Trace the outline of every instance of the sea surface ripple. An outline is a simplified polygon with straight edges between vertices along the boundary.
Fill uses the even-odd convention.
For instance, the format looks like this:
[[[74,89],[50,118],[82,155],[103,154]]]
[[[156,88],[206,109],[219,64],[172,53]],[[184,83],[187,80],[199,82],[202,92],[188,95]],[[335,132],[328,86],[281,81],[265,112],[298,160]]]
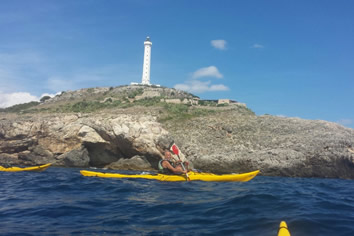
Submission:
[[[58,168],[52,167],[42,172],[20,172],[16,173],[0,172],[0,235],[267,235],[276,235],[280,221],[285,220],[293,236],[306,235],[354,235],[354,180],[297,178],[267,177],[259,176],[246,183],[234,182],[161,182],[153,180],[135,179],[107,179],[81,176],[77,168]]]

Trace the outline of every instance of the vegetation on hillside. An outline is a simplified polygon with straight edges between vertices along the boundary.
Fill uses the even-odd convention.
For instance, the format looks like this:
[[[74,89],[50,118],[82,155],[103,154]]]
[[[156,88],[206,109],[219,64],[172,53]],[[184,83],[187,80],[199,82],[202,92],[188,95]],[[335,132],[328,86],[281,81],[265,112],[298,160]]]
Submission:
[[[92,88],[73,91],[63,92],[53,100],[48,97],[43,97],[40,102],[33,102],[17,105],[4,109],[0,109],[0,112],[25,113],[86,113],[98,112],[104,109],[124,109],[136,106],[143,107],[148,107],[153,106],[159,110],[158,120],[162,122],[173,120],[176,121],[188,119],[199,116],[203,116],[220,111],[217,107],[223,107],[232,109],[236,109],[245,114],[255,114],[246,107],[230,106],[227,104],[219,104],[215,101],[207,101],[199,100],[199,106],[181,103],[179,104],[167,103],[164,99],[179,99],[182,103],[185,98],[191,99],[197,96],[172,89],[165,88],[161,88],[160,96],[140,98],[136,97],[144,94],[144,87],[139,87],[120,86],[115,88]],[[145,113],[144,109],[140,110]]]
[[[37,102],[34,101],[32,102],[27,103],[19,104],[6,108],[4,108],[0,109],[0,112],[8,112],[17,113],[22,112],[28,109],[36,106],[41,103]]]
[[[203,116],[216,112],[215,110],[203,109],[204,108],[191,107],[190,105],[180,104],[171,104],[165,103],[163,106],[165,113],[160,115],[159,120],[159,122],[164,122],[169,120],[182,121],[188,119],[190,119],[194,117]]]

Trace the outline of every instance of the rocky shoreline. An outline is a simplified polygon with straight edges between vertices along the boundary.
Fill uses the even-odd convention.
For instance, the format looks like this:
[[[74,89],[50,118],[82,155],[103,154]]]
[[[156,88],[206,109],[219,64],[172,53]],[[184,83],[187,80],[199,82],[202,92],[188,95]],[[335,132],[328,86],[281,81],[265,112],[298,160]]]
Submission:
[[[271,116],[246,116],[231,112],[226,112],[221,115],[206,118],[202,117],[178,124],[168,124],[164,126],[176,139],[177,143],[183,144],[183,150],[194,163],[196,168],[202,168],[206,171],[224,173],[248,171],[260,168],[262,175],[275,176],[304,177],[321,177],[354,179],[354,154],[353,150],[354,140],[354,130],[337,124],[324,121],[313,121],[296,118],[286,118]]]
[[[183,106],[184,115],[180,114],[182,110],[177,110],[171,116],[160,106],[132,106],[125,108],[106,109],[88,113],[69,112],[63,113],[43,112],[19,114],[1,112],[0,117],[0,164],[21,165],[36,165],[46,163],[52,163],[57,166],[74,167],[93,167],[130,170],[156,170],[162,151],[173,139],[196,169],[206,172],[221,173],[240,173],[260,169],[262,175],[273,176],[308,177],[320,177],[354,179],[354,130],[331,122],[279,117],[267,115],[257,116],[250,110],[242,106],[218,107],[203,109],[192,106]]]
[[[48,115],[22,116],[7,118],[2,116],[0,126],[0,163],[4,162],[14,165],[19,164],[32,165],[46,163],[52,163],[57,166],[78,167],[103,167],[118,161],[123,158],[129,158],[137,156],[147,157],[152,164],[156,163],[160,157],[160,153],[155,144],[158,137],[167,133],[155,120],[157,119],[151,116],[129,115],[117,115],[101,114],[92,115],[71,114],[69,115],[57,114],[55,115]]]
[[[166,147],[163,140],[175,141],[189,160],[193,163],[195,168],[208,172],[219,173],[240,173],[260,169],[263,175],[276,176],[309,177],[324,177],[354,179],[354,130],[333,123],[322,121],[312,121],[295,118],[285,118],[270,116],[258,116],[240,113],[237,109],[229,109],[217,113],[185,120],[172,120],[162,123],[158,122],[155,116],[143,115],[103,113],[99,114],[11,115],[0,117],[0,164],[7,163],[13,165],[34,165],[46,163],[53,163],[58,166],[77,167],[106,167],[114,169],[143,170],[156,170],[158,161],[161,156],[161,150]]]

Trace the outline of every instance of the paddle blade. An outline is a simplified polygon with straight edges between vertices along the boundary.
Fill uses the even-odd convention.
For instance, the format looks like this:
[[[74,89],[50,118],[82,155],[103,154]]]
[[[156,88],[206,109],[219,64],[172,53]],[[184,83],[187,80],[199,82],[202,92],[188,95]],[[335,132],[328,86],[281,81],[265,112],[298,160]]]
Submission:
[[[179,149],[178,148],[174,143],[171,148],[174,154],[179,155]]]

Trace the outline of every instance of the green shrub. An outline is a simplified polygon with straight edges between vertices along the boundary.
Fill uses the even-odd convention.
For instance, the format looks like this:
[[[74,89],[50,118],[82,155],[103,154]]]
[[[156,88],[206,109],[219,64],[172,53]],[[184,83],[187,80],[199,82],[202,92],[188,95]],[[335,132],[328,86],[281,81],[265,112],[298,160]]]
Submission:
[[[202,109],[198,108],[190,109],[190,105],[180,104],[170,104],[166,103],[163,107],[165,111],[168,114],[160,115],[162,116],[158,118],[160,122],[164,122],[169,120],[182,121],[188,119],[189,119],[200,116],[204,116],[216,112],[213,110]]]
[[[211,101],[199,100],[199,105],[202,106],[217,106],[217,102]]]
[[[132,99],[133,98],[134,98],[138,95],[142,95],[144,91],[144,90],[143,88],[139,88],[137,89],[136,89],[130,92],[127,96],[127,97]]]
[[[223,104],[217,104],[217,107],[222,107],[229,106],[229,104],[225,103],[221,103]]]
[[[164,109],[167,110],[168,113],[177,114],[185,113],[188,112],[188,106],[183,104],[173,104],[167,103],[164,105]]]
[[[134,105],[149,106],[159,105],[160,103],[161,97],[154,97],[150,98],[146,98],[134,101]]]
[[[33,101],[28,103],[18,104],[1,110],[4,112],[12,112],[14,113],[19,112],[23,112],[25,110],[38,105],[39,104],[41,103]]]
[[[118,100],[113,101],[112,100],[106,99],[109,100],[104,103],[102,103],[98,101],[82,101],[74,103],[69,104],[61,105],[58,107],[50,109],[43,109],[43,107],[40,111],[54,112],[65,113],[76,112],[89,113],[97,111],[102,109],[109,108],[120,107],[124,108],[130,106],[130,104],[126,105],[122,104],[122,102]]]
[[[52,97],[48,96],[43,96],[40,100],[40,102],[45,102],[45,101],[50,99]]]

